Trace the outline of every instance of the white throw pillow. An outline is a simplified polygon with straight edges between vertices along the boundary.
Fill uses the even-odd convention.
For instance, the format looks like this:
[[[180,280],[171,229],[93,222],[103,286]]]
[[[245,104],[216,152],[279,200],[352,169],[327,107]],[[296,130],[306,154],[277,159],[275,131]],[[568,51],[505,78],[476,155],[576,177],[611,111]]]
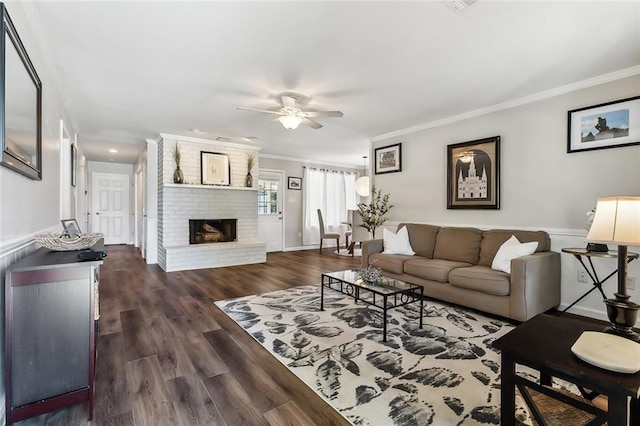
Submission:
[[[492,269],[502,271],[510,274],[511,270],[511,260],[534,253],[538,246],[538,242],[521,243],[514,235],[501,246],[494,257],[491,267]]]
[[[397,234],[384,228],[383,229],[383,241],[384,249],[383,253],[389,254],[410,255],[414,255],[415,253],[410,244],[407,227],[405,226],[398,231]]]

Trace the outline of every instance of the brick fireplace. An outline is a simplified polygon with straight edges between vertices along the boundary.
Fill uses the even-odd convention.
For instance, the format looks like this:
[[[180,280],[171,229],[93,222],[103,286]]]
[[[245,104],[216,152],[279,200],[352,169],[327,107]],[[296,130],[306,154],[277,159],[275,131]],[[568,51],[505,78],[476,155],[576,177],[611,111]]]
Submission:
[[[231,144],[223,149],[216,147],[214,141],[192,138],[171,139],[163,133],[158,145],[159,190],[158,196],[158,264],[166,272],[259,263],[266,262],[266,243],[258,240],[257,188],[245,188],[247,150],[236,144]],[[227,152],[231,160],[231,186],[215,186],[195,184],[172,184],[172,177],[175,166],[170,153],[177,141],[180,145],[182,156],[181,167],[188,182],[199,182],[200,168],[200,151]],[[190,233],[197,227],[195,240],[203,240],[196,244],[190,242]]]

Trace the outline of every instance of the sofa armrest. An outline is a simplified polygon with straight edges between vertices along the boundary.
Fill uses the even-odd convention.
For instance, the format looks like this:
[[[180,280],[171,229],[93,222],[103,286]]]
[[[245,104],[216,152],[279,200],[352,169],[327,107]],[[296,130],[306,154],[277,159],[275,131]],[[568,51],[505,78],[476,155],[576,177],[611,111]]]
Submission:
[[[541,252],[511,260],[510,318],[524,322],[536,315],[559,305],[561,296],[561,282],[560,253],[550,251]]]
[[[369,256],[374,253],[381,253],[383,250],[383,239],[374,239],[372,240],[367,240],[362,242],[362,247],[361,252],[362,250],[361,264],[363,269],[369,267]]]

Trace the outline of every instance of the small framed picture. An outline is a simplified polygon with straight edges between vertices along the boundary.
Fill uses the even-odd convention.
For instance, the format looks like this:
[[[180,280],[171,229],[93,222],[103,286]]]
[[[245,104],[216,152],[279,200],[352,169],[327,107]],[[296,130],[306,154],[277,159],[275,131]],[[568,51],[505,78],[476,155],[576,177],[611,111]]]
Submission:
[[[301,190],[302,181],[302,177],[288,177],[288,189],[293,190]]]
[[[499,209],[500,169],[500,135],[488,138],[454,144],[447,146],[447,209]]]
[[[62,225],[64,230],[63,235],[73,236],[76,235],[81,235],[82,233],[76,219],[65,219],[60,221]]]
[[[201,183],[204,185],[213,185],[230,186],[230,166],[228,154],[201,151]]]
[[[402,171],[401,156],[401,143],[375,149],[375,174],[377,175],[387,173],[400,172]]]
[[[568,111],[568,130],[567,153],[635,145],[640,144],[640,96],[620,100]]]

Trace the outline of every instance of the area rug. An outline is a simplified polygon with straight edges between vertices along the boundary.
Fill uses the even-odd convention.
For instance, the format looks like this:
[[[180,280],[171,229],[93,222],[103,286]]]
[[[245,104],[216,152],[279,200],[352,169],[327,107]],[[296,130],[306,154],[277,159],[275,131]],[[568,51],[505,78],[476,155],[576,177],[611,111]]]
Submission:
[[[294,288],[260,295],[216,302],[219,307],[249,333],[280,361],[354,425],[431,425],[500,424],[500,356],[490,343],[514,328],[509,323],[449,305],[425,301],[424,327],[418,328],[419,303],[388,311],[387,342],[382,342],[382,310],[365,304],[331,290],[325,289],[324,311],[319,310],[320,295],[319,285]],[[527,421],[526,410],[520,407],[516,411],[520,421]]]

